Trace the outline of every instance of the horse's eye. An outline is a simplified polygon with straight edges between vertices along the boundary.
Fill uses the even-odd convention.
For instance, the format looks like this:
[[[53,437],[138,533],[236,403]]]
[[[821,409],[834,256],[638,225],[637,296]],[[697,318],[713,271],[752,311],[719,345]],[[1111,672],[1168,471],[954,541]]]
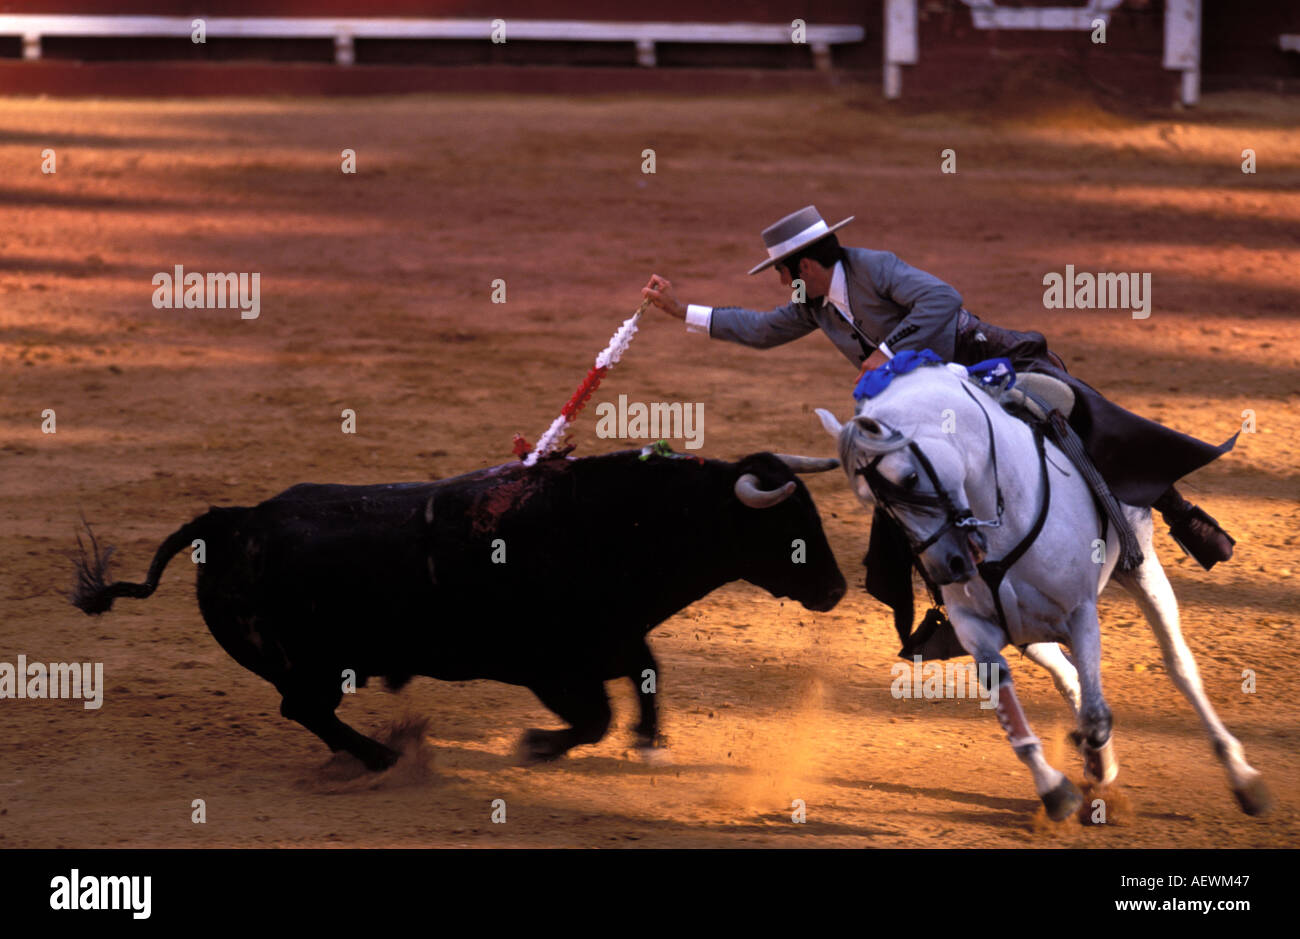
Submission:
[[[906,477],[903,482],[903,487],[909,490],[915,489],[919,481],[918,475],[914,472]]]

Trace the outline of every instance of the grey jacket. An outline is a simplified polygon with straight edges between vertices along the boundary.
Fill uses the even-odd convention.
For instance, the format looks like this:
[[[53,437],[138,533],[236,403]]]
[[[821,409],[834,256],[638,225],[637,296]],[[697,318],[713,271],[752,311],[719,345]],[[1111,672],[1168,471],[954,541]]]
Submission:
[[[946,361],[953,358],[958,318],[963,302],[961,295],[943,280],[909,265],[890,252],[845,247],[844,268],[850,310],[863,337],[861,344],[856,332],[828,300],[801,304],[792,302],[766,313],[734,307],[714,307],[710,322],[710,336],[758,348],[768,348],[797,339],[819,328],[851,362],[859,366],[882,340],[892,352],[930,348]]]

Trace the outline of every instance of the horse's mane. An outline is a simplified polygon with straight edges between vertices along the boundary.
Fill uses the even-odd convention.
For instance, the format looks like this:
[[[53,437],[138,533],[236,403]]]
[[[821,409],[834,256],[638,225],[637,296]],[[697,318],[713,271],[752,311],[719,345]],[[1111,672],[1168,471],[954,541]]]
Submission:
[[[864,400],[857,413],[866,414],[902,434],[906,439],[904,443],[911,440],[926,421],[918,421],[914,402],[917,398],[934,394],[936,389],[942,388],[950,390],[952,394],[960,394],[959,383],[966,381],[945,367],[935,366],[924,366],[893,379],[887,388],[873,398]]]
[[[965,406],[971,401],[962,391],[963,385],[970,389],[992,420],[998,421],[1007,414],[993,397],[983,402],[986,391],[969,379],[946,367],[924,366],[894,378],[882,392],[860,404],[855,416],[867,416],[881,426],[886,438],[871,434],[855,421],[845,422],[839,441],[841,463],[850,465],[849,459],[859,446],[878,453],[903,448],[928,429],[940,427],[943,411],[951,405]]]

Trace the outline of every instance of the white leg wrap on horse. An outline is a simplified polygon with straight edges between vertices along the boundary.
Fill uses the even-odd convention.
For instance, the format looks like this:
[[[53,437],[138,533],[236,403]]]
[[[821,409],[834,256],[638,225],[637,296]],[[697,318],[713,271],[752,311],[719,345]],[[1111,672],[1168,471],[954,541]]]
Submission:
[[[1109,739],[1100,748],[1094,748],[1085,741],[1080,747],[1084,757],[1084,765],[1085,775],[1089,780],[1103,784],[1109,784],[1114,781],[1118,774],[1118,762],[1114,755],[1113,740]]]

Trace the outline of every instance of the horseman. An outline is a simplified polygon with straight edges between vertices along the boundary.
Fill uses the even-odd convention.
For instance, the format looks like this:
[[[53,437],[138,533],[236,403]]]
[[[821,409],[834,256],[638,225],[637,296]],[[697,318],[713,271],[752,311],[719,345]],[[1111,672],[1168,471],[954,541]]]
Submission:
[[[641,292],[659,308],[686,323],[687,330],[757,348],[771,348],[820,329],[849,361],[863,372],[881,367],[900,351],[930,349],[946,360],[969,366],[993,357],[1007,357],[1017,371],[1043,372],[1067,383],[1074,392],[1075,405],[1068,419],[1109,489],[1122,503],[1159,510],[1177,543],[1206,570],[1232,557],[1234,541],[1211,516],[1182,497],[1172,484],[1231,449],[1236,437],[1217,447],[1141,417],[1117,405],[1068,372],[1063,361],[1050,350],[1042,333],[1013,331],[985,322],[964,308],[961,295],[947,283],[886,251],[841,247],[835,232],[853,220],[852,216],[829,227],[813,206],[804,207],[761,232],[768,257],[749,271],[751,275],[775,266],[783,286],[792,290],[792,301],[768,312],[680,303],[670,280],[655,274]],[[903,604],[910,622],[911,600],[906,544],[884,513],[877,509],[867,559],[869,591],[898,612]]]

